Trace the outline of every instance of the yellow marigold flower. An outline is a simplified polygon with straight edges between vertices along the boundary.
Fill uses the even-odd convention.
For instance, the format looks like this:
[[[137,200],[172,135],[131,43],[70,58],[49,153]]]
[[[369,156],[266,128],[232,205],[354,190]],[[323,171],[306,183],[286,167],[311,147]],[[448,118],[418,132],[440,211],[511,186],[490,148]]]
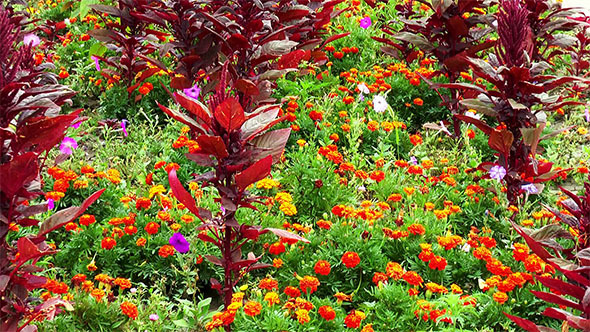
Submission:
[[[272,179],[266,178],[261,180],[256,183],[256,187],[259,189],[271,189],[279,186],[279,182]]]
[[[302,139],[300,139],[295,142],[301,147],[305,146],[306,145],[306,141]]]
[[[268,292],[264,297],[264,301],[268,302],[269,307],[270,306],[273,306],[274,304],[278,304],[280,303],[279,296],[276,292]]]
[[[293,201],[292,197],[289,193],[285,192],[280,192],[275,195],[275,200],[280,203],[289,203]]]
[[[157,186],[152,186],[149,191],[149,198],[151,199],[157,194],[161,194],[166,192],[166,188],[162,185],[155,185]]]
[[[292,204],[288,202],[283,202],[279,207],[279,209],[285,214],[289,216],[293,216],[293,215],[297,214],[297,210],[295,206]]]
[[[189,189],[192,191],[199,189],[199,187],[198,183],[194,182],[190,182],[189,185]]]

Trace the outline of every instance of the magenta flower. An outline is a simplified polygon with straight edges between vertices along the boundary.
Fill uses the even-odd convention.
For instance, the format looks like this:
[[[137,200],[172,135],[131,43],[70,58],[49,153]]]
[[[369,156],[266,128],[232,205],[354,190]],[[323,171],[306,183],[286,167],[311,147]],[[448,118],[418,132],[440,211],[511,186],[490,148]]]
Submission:
[[[183,90],[184,94],[189,97],[197,100],[200,94],[201,90],[196,83],[193,87],[189,88]]]
[[[585,118],[587,122],[590,122],[590,112],[588,108],[586,108],[585,111]]]
[[[184,237],[181,233],[176,233],[172,235],[172,236],[169,240],[169,244],[173,246],[178,252],[182,253],[186,253],[188,252],[190,248],[190,244]]]
[[[126,119],[122,119],[120,125],[124,134],[125,137],[129,136],[128,135],[128,133],[126,129],[126,125],[127,121]]]
[[[93,55],[92,57],[91,55],[91,59],[93,59],[95,64],[95,67],[97,71],[101,71],[100,63],[99,62],[99,58]]]
[[[506,173],[506,169],[503,167],[499,165],[494,165],[489,171],[490,178],[494,179],[498,181],[502,180],[505,177]]]
[[[31,47],[35,47],[40,44],[40,38],[36,35],[31,33],[26,35],[23,38],[23,43],[26,45],[31,45]]]
[[[372,23],[371,18],[367,16],[360,20],[360,27],[364,29],[366,29],[370,27]]]
[[[53,199],[48,199],[47,202],[47,206],[48,210],[53,210],[55,208],[55,204]]]
[[[152,321],[157,321],[159,318],[160,317],[156,314],[154,313],[149,315],[149,319]]]
[[[68,137],[64,137],[59,149],[62,154],[66,154],[70,155],[73,153],[73,149],[76,149],[78,146],[76,141],[72,138]]]

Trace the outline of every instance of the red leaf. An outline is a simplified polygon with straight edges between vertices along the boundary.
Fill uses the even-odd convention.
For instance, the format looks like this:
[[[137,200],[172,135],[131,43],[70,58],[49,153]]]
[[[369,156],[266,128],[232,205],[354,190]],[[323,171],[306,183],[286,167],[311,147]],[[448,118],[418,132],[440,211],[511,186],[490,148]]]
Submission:
[[[38,258],[42,256],[50,254],[56,252],[52,250],[41,251],[38,246],[34,243],[27,237],[21,237],[17,243],[17,249],[19,254],[18,259],[15,266],[20,266],[26,262],[32,259]]]
[[[561,280],[549,277],[537,276],[537,280],[541,282],[545,286],[552,289],[557,289],[561,292],[574,297],[580,300],[584,299],[583,298],[585,293],[584,289],[578,286],[571,283],[565,282]]]
[[[192,85],[190,80],[183,76],[179,76],[181,77],[173,77],[171,80],[170,86],[174,89],[178,90],[183,89],[190,88]]]
[[[255,83],[250,80],[244,79],[239,79],[235,84],[236,89],[237,89],[245,94],[249,96],[255,96],[260,94],[259,90]]]
[[[509,156],[511,146],[514,139],[513,134],[505,129],[501,130],[495,129],[489,134],[488,144],[491,148],[499,152],[505,156]]]
[[[272,131],[256,137],[251,141],[255,148],[253,152],[253,160],[259,160],[269,155],[273,156],[273,164],[278,162],[283,151],[286,143],[290,135],[291,128],[285,128]]]
[[[206,131],[200,124],[193,119],[189,117],[185,114],[179,111],[175,110],[173,110],[160,104],[160,103],[156,101],[157,105],[159,106],[161,110],[176,120],[182,123],[187,125],[192,129],[198,132],[199,133],[204,134]]]
[[[228,152],[222,139],[218,136],[201,135],[197,138],[197,142],[200,148],[202,153],[213,155],[219,160],[223,159],[229,156]]]
[[[308,240],[298,235],[285,230],[273,228],[267,228],[263,230],[263,232],[268,231],[269,231],[278,236],[282,238],[284,238],[294,240],[301,241],[305,243],[311,243]]]
[[[487,135],[490,135],[493,129],[484,122],[478,119],[469,116],[458,114],[455,115],[455,117],[460,120],[464,122],[469,123],[474,125],[481,130]]]
[[[582,305],[578,303],[572,301],[560,296],[551,293],[539,291],[531,290],[531,294],[532,293],[537,297],[542,300],[556,304],[561,306],[561,305],[569,307],[578,310],[583,311]]]
[[[309,60],[312,51],[306,50],[308,51],[300,50],[296,50],[282,56],[278,61],[278,69],[293,68],[297,68],[302,60]]]
[[[50,118],[43,118],[42,120],[31,123],[24,126],[20,126],[16,134],[18,138],[17,144],[14,148],[18,150],[24,150],[33,147],[35,152],[39,153],[51,149],[62,140],[66,130],[77,117],[81,110],[81,109],[66,115],[57,116]]]
[[[270,155],[260,160],[259,160],[243,171],[235,175],[235,179],[238,186],[242,191],[251,184],[258,181],[263,179],[269,175],[270,175],[271,168],[273,161],[272,157]]]
[[[540,332],[538,326],[534,323],[526,319],[511,315],[508,314],[504,312],[504,315],[519,326],[529,332]]]
[[[329,43],[336,40],[347,36],[350,35],[350,32],[346,32],[348,33],[345,33],[333,35],[326,39],[322,45],[322,47],[323,47]]]
[[[218,123],[229,133],[230,133],[240,128],[245,121],[245,115],[242,107],[237,100],[232,98],[228,98],[219,105],[215,110],[214,115]]]
[[[193,198],[189,192],[187,192],[178,179],[176,173],[176,169],[172,168],[169,173],[168,176],[170,187],[174,195],[183,205],[189,209],[189,211],[202,220],[200,216],[199,211]]]
[[[41,224],[38,234],[38,236],[42,236],[64,225],[65,224],[74,220],[84,213],[90,205],[94,203],[102,194],[106,189],[101,189],[90,196],[79,206],[73,206],[57,212],[50,217]]]
[[[25,186],[28,183],[36,178],[38,174],[38,167],[37,154],[33,152],[29,152],[15,157],[10,162],[0,165],[0,174],[2,174],[2,181],[0,181],[0,191],[4,193],[11,198]]]
[[[191,113],[195,115],[201,124],[204,124],[207,130],[211,125],[211,116],[208,110],[205,105],[194,99],[187,97],[184,93],[176,92],[174,94],[175,99],[182,107],[186,109]]]

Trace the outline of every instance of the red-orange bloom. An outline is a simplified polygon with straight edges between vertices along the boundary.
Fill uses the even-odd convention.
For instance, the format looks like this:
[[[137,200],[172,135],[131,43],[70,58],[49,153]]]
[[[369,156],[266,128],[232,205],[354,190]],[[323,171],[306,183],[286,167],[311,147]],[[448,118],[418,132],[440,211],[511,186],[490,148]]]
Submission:
[[[341,259],[344,265],[348,268],[353,268],[357,266],[360,262],[360,258],[358,254],[355,252],[350,252],[350,251],[344,253]]]

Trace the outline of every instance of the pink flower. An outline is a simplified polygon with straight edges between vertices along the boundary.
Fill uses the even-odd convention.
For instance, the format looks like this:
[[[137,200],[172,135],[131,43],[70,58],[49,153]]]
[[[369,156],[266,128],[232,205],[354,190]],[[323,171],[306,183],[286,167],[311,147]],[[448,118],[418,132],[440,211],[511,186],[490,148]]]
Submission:
[[[40,38],[34,34],[31,33],[26,35],[23,38],[23,43],[26,45],[30,45],[31,47],[35,47],[40,44]]]
[[[62,154],[66,154],[70,155],[73,153],[73,149],[76,149],[78,146],[76,141],[72,138],[68,137],[64,137],[59,149]]]
[[[360,27],[364,29],[366,29],[370,27],[372,23],[371,18],[367,16],[360,20]]]

